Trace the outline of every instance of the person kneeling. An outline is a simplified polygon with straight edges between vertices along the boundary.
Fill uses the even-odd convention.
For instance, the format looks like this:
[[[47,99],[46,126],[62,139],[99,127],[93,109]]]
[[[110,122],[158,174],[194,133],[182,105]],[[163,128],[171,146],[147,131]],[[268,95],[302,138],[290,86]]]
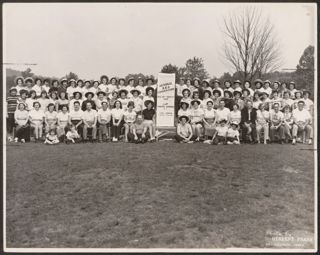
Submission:
[[[53,129],[51,129],[46,136],[46,141],[45,139],[44,144],[48,144],[52,145],[60,143],[59,142],[59,140],[55,130]]]
[[[240,144],[239,134],[238,127],[238,123],[235,121],[231,123],[231,127],[228,129],[227,134],[227,144]]]
[[[80,138],[80,136],[77,131],[76,127],[73,124],[68,132],[67,131],[66,138],[66,142],[67,144],[71,143],[75,143],[79,142]]]
[[[179,117],[180,122],[178,123],[177,128],[177,133],[175,136],[176,141],[182,143],[193,143],[193,140],[195,140],[195,138],[193,135],[193,133],[191,125],[188,123],[189,119],[188,117],[183,115]]]
[[[144,143],[148,140],[149,136],[146,132],[147,132],[148,127],[143,123],[143,117],[140,113],[138,116],[137,114],[136,120],[132,125],[132,133],[130,133],[128,134],[128,138],[130,142],[139,143]]]

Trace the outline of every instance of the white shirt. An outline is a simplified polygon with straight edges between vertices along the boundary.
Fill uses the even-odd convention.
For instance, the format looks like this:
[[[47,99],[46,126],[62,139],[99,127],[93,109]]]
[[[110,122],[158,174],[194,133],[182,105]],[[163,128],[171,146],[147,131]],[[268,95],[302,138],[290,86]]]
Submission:
[[[201,109],[200,107],[197,109],[192,108],[190,111],[191,121],[191,123],[195,123],[201,121],[202,121],[202,119],[204,115],[204,113],[203,109]]]
[[[177,96],[181,96],[182,98],[182,89],[183,85],[177,84],[176,83],[177,95]]]
[[[32,90],[34,90],[35,91],[37,96],[39,97],[41,95],[42,87],[38,85],[34,85],[32,88]]]
[[[139,97],[132,97],[131,100],[132,101],[134,102],[134,111],[137,112],[142,111],[143,107],[143,100]]]
[[[34,109],[30,111],[29,114],[31,118],[32,122],[35,121],[43,121],[43,119],[45,116],[44,112],[39,109],[40,110],[36,110]]]
[[[124,98],[122,98],[117,99],[121,102],[122,107],[123,111],[127,110],[127,105],[129,101],[129,99],[127,98],[122,99]]]
[[[304,103],[305,101],[305,107],[304,105],[305,109],[306,109],[310,111],[312,108],[314,104],[313,101],[308,98],[307,99],[303,99]]]
[[[58,113],[57,116],[58,121],[65,125],[68,123],[69,114],[68,112],[64,113],[62,111]]]
[[[111,110],[111,114],[113,118],[114,119],[118,120],[121,119],[124,113],[124,110],[122,109],[118,109],[114,108]]]
[[[108,85],[107,84],[103,84],[103,83],[99,85],[98,88],[99,91],[107,92]]]
[[[264,92],[268,94],[269,97],[272,93],[272,89],[270,87],[266,88],[263,87],[261,90],[261,92]]]
[[[204,118],[207,119],[211,119],[215,118],[216,114],[216,110],[212,108],[211,110],[205,109],[204,112]]]
[[[218,137],[219,136],[223,136],[225,137],[227,133],[228,129],[227,125],[223,126],[217,126],[216,128]]]
[[[124,120],[128,123],[133,123],[136,119],[136,115],[137,115],[135,111],[129,112],[130,111],[125,111],[124,114]]]
[[[230,138],[239,137],[239,132],[236,128],[235,131],[233,128],[229,128],[227,131],[227,137],[232,137]]]
[[[69,115],[71,120],[82,120],[83,116],[83,112],[80,108],[78,111],[72,110],[74,111],[70,111]]]
[[[184,136],[185,137],[189,137],[192,133],[192,128],[190,124],[189,123],[185,123],[183,126],[181,123],[178,123],[177,128],[177,134],[180,135]]]
[[[40,105],[40,111],[41,109],[44,113],[47,109],[47,107],[49,103],[49,99],[45,98],[46,99],[40,98],[39,98],[36,100],[40,103],[41,107]]]
[[[78,100],[76,99],[72,99],[71,101],[70,99],[69,105],[69,109],[70,113],[72,111],[74,111],[74,102],[78,101],[80,104],[81,107],[83,100],[79,99]]]
[[[185,116],[190,117],[191,114],[190,109],[183,110],[181,107],[178,111],[178,117],[183,116]]]
[[[295,121],[295,123],[300,122],[306,122],[306,121],[311,119],[312,118],[309,111],[305,109],[304,108],[301,112],[299,109],[295,109],[293,112],[293,117]]]
[[[224,119],[224,120],[228,120],[228,117],[230,113],[230,109],[225,107],[223,107],[225,108],[221,110],[219,107],[216,111],[216,117],[218,122],[219,122]]]
[[[73,97],[73,93],[75,92],[76,88],[76,87],[69,86],[66,90],[66,92],[68,96],[68,98]]]
[[[22,111],[18,109],[18,110],[15,111],[14,116],[17,121],[19,125],[25,125],[28,119],[29,119],[29,115],[30,113],[28,111],[24,110]]]
[[[106,122],[110,122],[111,118],[111,110],[109,109],[106,110],[100,109],[98,111],[98,116],[100,116],[100,119],[106,121]]]
[[[107,93],[112,93],[115,89],[116,91],[116,86],[111,84],[108,84],[107,87]]]
[[[235,121],[239,124],[241,121],[241,111],[239,110],[235,111],[230,111],[229,115],[230,121],[230,122],[234,122]]]
[[[57,117],[57,112],[55,111],[51,112],[47,111],[45,113],[45,119],[49,122],[51,122],[56,121]]]
[[[83,120],[87,122],[94,122],[95,118],[97,117],[97,113],[96,110],[91,109],[90,111],[87,110],[83,112],[82,117]]]
[[[29,111],[33,109],[33,103],[37,101],[36,99],[28,98],[26,100],[27,108],[28,112]]]
[[[283,98],[282,103],[283,108],[285,105],[289,105],[291,107],[293,105],[294,101],[293,100],[289,98],[290,99],[284,99]]]

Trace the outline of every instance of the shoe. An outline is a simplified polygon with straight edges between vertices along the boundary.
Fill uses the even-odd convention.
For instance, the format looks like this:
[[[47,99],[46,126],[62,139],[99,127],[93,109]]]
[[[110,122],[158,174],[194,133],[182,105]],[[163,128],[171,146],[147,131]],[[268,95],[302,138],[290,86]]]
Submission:
[[[13,141],[13,139],[10,135],[10,137],[8,137],[8,141],[11,142]]]
[[[115,142],[116,140],[116,138],[114,136],[112,139],[112,142]]]
[[[25,143],[25,139],[21,139],[21,143]]]
[[[234,143],[230,142],[232,141],[228,141],[227,144],[229,144],[229,145]]]
[[[293,138],[292,143],[292,145],[295,145],[296,144],[296,140],[297,139]]]
[[[308,141],[308,145],[312,145],[312,139],[309,139]]]
[[[193,143],[193,141],[189,141],[186,143],[191,144]]]
[[[197,137],[195,141],[198,142],[200,141],[200,137]]]
[[[18,138],[16,137],[14,140],[14,142],[18,143],[16,142],[18,142]]]

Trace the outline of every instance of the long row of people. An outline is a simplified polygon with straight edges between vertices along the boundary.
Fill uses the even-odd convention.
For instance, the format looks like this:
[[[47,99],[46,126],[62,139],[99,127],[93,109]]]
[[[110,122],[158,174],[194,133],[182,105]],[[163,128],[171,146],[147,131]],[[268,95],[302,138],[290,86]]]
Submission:
[[[54,80],[51,86],[48,80],[35,79],[35,83],[32,87],[33,79],[17,77],[15,86],[9,90],[10,94],[7,100],[8,108],[8,133],[11,134],[17,124],[15,139],[25,141],[26,129],[20,128],[27,118],[35,140],[41,139],[43,131],[48,134],[56,131],[57,141],[64,139],[68,131],[75,130],[86,142],[89,129],[91,138],[95,141],[98,133],[100,142],[108,137],[117,142],[121,136],[125,142],[134,137],[132,125],[141,120],[151,141],[155,140],[155,131],[156,85],[151,77],[146,82],[140,77],[137,84],[133,78],[129,78],[127,85],[123,79],[112,78],[108,85],[108,77],[103,75],[100,82],[95,82],[92,87],[90,81],[60,79],[60,83]],[[312,133],[311,126],[313,111],[313,103],[309,97],[311,92],[296,90],[291,81],[289,88],[285,90],[283,85],[274,81],[272,90],[270,81],[255,80],[253,89],[250,82],[245,82],[242,89],[240,81],[234,81],[232,87],[229,81],[224,82],[224,88],[220,88],[220,81],[214,80],[212,87],[209,80],[201,81],[197,79],[191,80],[182,78],[176,86],[176,114],[181,121],[178,127],[186,117],[186,124],[190,123],[193,140],[200,141],[203,137],[207,143],[209,138],[213,141],[222,134],[216,135],[220,127],[235,127],[242,134],[241,139],[244,143],[249,136],[252,142],[258,142],[261,130],[263,130],[265,143],[274,141],[275,128],[271,125],[273,116],[285,119],[292,119],[292,123],[288,120],[289,125],[283,123],[276,129],[281,137],[280,142],[290,139],[295,143],[295,127],[298,126],[298,132],[303,128],[298,125],[294,125],[294,114],[299,109],[299,105],[303,107],[303,114],[309,121],[303,129],[307,142],[311,143]],[[249,126],[243,119],[249,110],[249,119],[252,111],[256,113],[256,119]],[[262,125],[261,111],[267,124]],[[8,140],[14,140],[10,135]]]

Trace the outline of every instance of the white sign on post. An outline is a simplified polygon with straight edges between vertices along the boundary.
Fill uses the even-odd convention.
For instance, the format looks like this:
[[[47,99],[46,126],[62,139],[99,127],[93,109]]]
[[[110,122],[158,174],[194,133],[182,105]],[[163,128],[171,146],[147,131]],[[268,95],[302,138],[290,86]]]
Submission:
[[[175,109],[174,105],[175,101],[175,74],[160,73],[158,74],[157,93],[157,98],[156,121],[156,126],[159,127],[174,127],[174,119]]]

